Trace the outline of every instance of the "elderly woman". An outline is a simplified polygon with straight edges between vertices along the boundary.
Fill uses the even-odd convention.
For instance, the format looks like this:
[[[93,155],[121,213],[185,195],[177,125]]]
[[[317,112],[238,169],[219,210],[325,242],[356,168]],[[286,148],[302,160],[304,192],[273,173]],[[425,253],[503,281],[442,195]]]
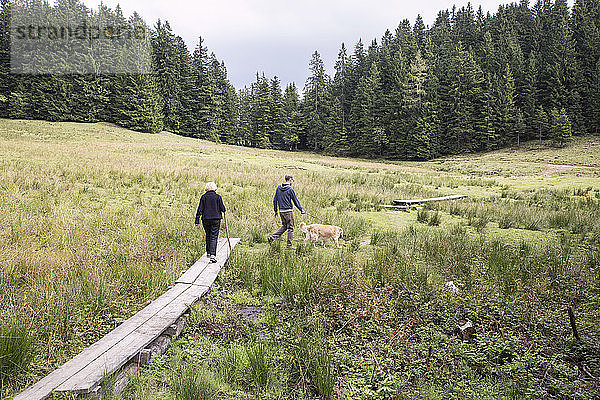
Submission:
[[[222,216],[226,211],[222,198],[219,194],[216,193],[217,187],[214,182],[208,182],[205,187],[205,192],[202,196],[197,211],[195,221],[196,226],[200,226],[200,218],[202,218],[202,224],[206,233],[206,247],[207,257],[209,257],[211,262],[216,262],[216,254],[217,242]]]

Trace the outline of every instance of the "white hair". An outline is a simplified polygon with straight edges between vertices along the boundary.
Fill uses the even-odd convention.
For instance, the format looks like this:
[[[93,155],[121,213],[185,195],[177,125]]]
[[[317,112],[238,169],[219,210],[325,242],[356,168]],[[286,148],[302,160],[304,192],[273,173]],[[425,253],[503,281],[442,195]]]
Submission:
[[[208,182],[205,186],[205,190],[206,192],[211,191],[215,191],[217,190],[217,186],[216,183],[212,182]]]

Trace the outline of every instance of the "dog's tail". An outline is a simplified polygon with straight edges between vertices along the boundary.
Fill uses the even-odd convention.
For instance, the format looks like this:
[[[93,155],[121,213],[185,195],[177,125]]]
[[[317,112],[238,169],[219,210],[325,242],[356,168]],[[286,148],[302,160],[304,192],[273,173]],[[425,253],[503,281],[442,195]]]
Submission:
[[[303,222],[301,222],[299,226],[300,231],[301,231],[305,233],[309,232],[308,231],[306,227],[306,224]]]

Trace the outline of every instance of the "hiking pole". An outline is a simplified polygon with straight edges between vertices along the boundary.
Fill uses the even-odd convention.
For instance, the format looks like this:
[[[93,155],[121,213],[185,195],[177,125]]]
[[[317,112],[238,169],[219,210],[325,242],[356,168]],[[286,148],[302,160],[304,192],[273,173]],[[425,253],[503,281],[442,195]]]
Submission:
[[[231,243],[230,242],[229,231],[227,222],[226,213],[223,214],[224,217],[225,227],[227,239],[229,245],[230,255],[232,251]]]

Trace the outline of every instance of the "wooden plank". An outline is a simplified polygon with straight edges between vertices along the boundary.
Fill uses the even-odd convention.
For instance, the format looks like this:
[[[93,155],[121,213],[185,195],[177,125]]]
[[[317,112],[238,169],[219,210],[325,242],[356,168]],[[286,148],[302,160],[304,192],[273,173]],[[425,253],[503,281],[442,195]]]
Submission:
[[[180,278],[175,283],[186,283],[190,284],[194,282],[202,272],[210,263],[210,260],[207,258],[206,253],[200,258],[188,270],[184,272]],[[220,238],[217,244],[217,256],[222,252],[224,246],[228,247],[227,244],[227,239],[223,238]]]
[[[185,286],[185,290],[177,296],[170,302],[141,324],[132,332],[125,336],[106,351],[60,385],[56,390],[61,393],[70,392],[79,394],[91,392],[108,372],[110,374],[124,365],[155,339],[184,313],[192,302],[198,300],[198,293],[197,289],[190,290],[193,285],[177,284],[181,286]]]
[[[390,209],[395,209],[406,210],[410,208],[409,206],[405,206],[387,205],[380,205],[380,207]]]
[[[84,394],[95,390],[105,376],[113,373],[124,365],[159,336],[179,318],[188,308],[205,294],[218,275],[221,268],[225,263],[230,253],[226,238],[219,239],[217,250],[217,263],[209,263],[205,255],[192,266],[180,279],[188,282],[176,282],[174,286],[139,312],[124,322],[112,331],[59,368],[15,397],[14,400],[35,400],[48,398],[54,389],[60,393]],[[241,239],[231,239],[232,249]]]
[[[422,199],[406,200],[393,200],[393,203],[397,205],[407,205],[418,204],[422,203],[438,201],[455,200],[465,198],[469,196],[463,195],[452,195],[450,196],[441,197],[433,198]]]
[[[193,283],[195,285],[206,286],[210,286],[213,284],[221,269],[223,267],[229,256],[229,246],[225,243],[225,247],[217,257],[217,262],[209,264],[203,272]],[[231,244],[232,250],[240,241],[240,239],[231,239]]]
[[[122,354],[129,353],[137,354],[155,339],[151,334],[132,332],[126,336],[114,346],[97,358],[76,374],[71,377],[54,390],[58,393],[87,394],[96,388],[101,382],[104,377],[111,374],[124,365],[133,357],[123,357]]]
[[[59,386],[70,377],[78,372],[116,343],[125,335],[129,334],[172,301],[175,298],[188,289],[190,285],[178,284],[166,292],[142,310],[121,324],[115,329],[95,343],[84,350],[72,359],[12,399],[15,400],[21,400],[42,399],[49,396],[54,388]]]

